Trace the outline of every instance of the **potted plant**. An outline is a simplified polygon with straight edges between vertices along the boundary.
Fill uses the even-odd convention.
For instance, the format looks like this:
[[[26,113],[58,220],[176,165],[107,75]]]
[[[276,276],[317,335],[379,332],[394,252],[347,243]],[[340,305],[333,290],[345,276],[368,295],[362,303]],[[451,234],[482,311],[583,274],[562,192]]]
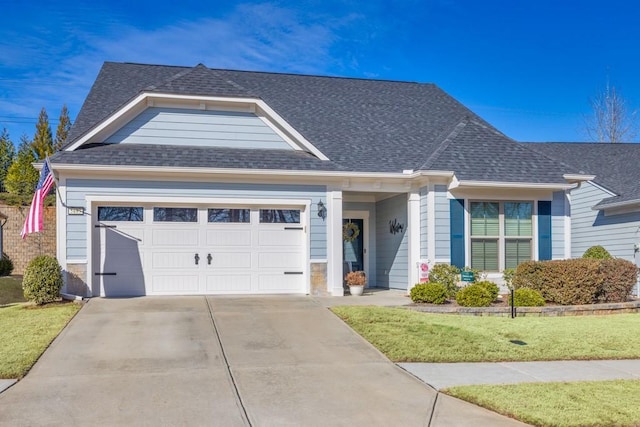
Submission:
[[[366,284],[366,276],[364,271],[354,271],[348,273],[345,277],[345,281],[349,287],[351,295],[358,296],[362,295]]]

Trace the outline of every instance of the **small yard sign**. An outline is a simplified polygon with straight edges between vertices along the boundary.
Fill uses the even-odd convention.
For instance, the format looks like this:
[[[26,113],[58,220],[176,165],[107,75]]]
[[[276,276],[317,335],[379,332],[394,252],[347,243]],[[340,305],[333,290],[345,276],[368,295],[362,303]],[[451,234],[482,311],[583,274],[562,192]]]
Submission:
[[[465,282],[474,282],[475,280],[474,273],[471,271],[465,271],[461,272],[461,280]]]

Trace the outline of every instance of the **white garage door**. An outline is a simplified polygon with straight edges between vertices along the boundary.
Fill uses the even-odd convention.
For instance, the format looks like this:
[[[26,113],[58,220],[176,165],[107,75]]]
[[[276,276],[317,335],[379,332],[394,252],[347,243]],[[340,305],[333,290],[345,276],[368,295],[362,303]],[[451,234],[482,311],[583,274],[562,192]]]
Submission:
[[[99,284],[100,296],[147,295],[307,293],[306,277],[307,241],[303,207],[232,207],[128,206],[97,206],[94,240],[94,276]]]

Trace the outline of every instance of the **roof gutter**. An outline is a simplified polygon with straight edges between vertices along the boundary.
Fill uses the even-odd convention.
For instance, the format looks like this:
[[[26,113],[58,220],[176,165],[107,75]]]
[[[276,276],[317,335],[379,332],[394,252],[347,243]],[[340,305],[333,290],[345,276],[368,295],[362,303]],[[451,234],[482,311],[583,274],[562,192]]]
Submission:
[[[180,174],[217,175],[292,176],[367,179],[386,179],[409,180],[424,177],[453,178],[454,171],[418,171],[388,172],[356,172],[334,171],[299,170],[259,169],[219,168],[177,167],[139,166],[90,165],[82,164],[68,164],[51,162],[51,166],[54,171],[90,171],[110,173],[122,173],[124,169],[127,173]]]
[[[522,189],[556,190],[566,190],[575,188],[576,184],[572,183],[538,183],[516,182],[484,181],[461,180],[463,181],[453,181],[449,187],[449,190],[455,189],[474,188],[485,188]]]
[[[593,210],[599,211],[604,210],[622,208],[631,207],[640,205],[640,199],[633,199],[635,200],[630,200],[621,202],[613,203],[602,205],[596,205],[591,208]]]

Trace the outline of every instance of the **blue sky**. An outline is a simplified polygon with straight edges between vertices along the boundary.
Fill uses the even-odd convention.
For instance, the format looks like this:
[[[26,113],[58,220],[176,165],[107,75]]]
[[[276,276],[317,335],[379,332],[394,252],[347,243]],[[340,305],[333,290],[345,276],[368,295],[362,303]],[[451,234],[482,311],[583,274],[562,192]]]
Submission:
[[[620,91],[632,107],[640,106],[640,27],[637,23],[640,7],[636,2],[615,0],[604,1],[435,0],[355,1],[313,0],[252,2],[212,0],[148,1],[0,1],[3,19],[0,28],[0,128],[7,128],[15,144],[23,133],[32,137],[40,108],[46,107],[54,133],[61,106],[67,104],[73,121],[104,60],[193,66],[201,62],[209,67],[429,82],[436,84],[509,136],[520,141],[584,141],[584,115],[590,112],[589,100],[610,81]]]

